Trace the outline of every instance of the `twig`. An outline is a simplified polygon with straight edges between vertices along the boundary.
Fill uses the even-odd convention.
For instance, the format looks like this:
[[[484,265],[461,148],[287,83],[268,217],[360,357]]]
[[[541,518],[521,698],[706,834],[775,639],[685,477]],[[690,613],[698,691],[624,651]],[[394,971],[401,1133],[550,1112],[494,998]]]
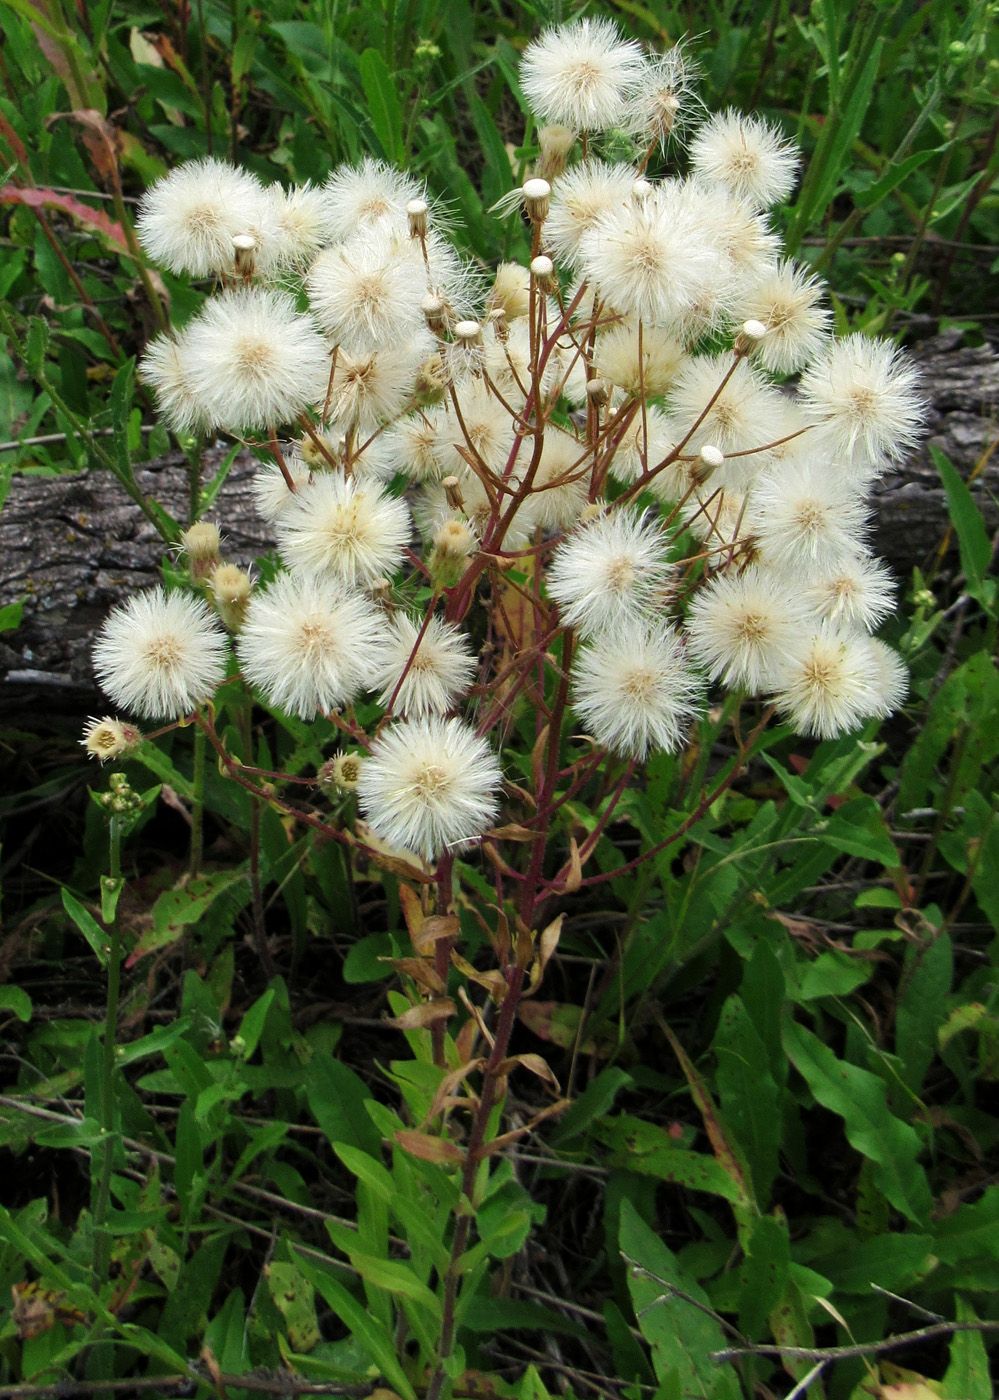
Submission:
[[[881,1342],[825,1348],[810,1348],[764,1345],[730,1348],[711,1353],[711,1359],[720,1362],[744,1356],[776,1356],[796,1359],[829,1361],[874,1355],[962,1331],[982,1332],[999,1330],[999,1321],[984,1320],[971,1322],[945,1322],[885,1339]]]
[[[306,1381],[293,1374],[270,1374],[259,1372],[242,1375],[220,1374],[211,1378],[193,1369],[186,1374],[177,1376],[141,1377],[80,1381],[63,1378],[47,1383],[27,1383],[0,1387],[0,1400],[19,1400],[23,1397],[56,1397],[60,1400],[71,1400],[77,1396],[87,1396],[102,1392],[159,1391],[163,1392],[188,1391],[199,1385],[218,1385],[271,1395],[315,1395],[366,1396],[371,1392],[371,1384],[351,1385]]]

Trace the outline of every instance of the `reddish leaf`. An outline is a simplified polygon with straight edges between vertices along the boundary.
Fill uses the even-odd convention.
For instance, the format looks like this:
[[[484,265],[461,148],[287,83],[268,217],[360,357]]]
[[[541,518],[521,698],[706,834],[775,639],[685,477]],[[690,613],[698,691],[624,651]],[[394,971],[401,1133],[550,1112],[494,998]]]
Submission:
[[[92,230],[103,235],[123,249],[128,251],[128,243],[121,224],[111,219],[103,210],[90,208],[71,194],[60,193],[48,188],[19,188],[8,184],[0,189],[0,203],[11,204],[20,204],[33,208],[57,208],[70,215]]]

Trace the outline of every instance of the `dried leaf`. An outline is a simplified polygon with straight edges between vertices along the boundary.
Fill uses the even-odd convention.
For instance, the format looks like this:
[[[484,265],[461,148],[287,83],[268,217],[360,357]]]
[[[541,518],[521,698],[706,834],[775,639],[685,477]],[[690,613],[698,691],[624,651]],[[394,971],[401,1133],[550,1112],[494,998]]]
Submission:
[[[456,939],[460,931],[460,920],[454,915],[434,915],[424,920],[413,938],[414,946],[418,954],[424,955],[431,951],[437,942],[444,939]]]
[[[476,1154],[476,1159],[480,1160],[502,1150],[532,1131],[541,1122],[545,1119],[561,1113],[571,1106],[571,1100],[560,1099],[533,1117],[530,1122],[522,1127],[496,1137],[482,1147]]]
[[[404,917],[414,948],[416,948],[418,932],[426,917],[419,895],[411,887],[403,885],[399,890],[399,897]]]
[[[456,1009],[454,1002],[449,998],[437,998],[437,999],[420,1003],[398,1017],[387,1019],[386,1024],[396,1029],[405,1031],[422,1028],[449,1017],[455,1013]]]
[[[575,837],[570,837],[569,868],[563,887],[566,893],[574,893],[582,886],[582,863],[577,842]]]
[[[64,1292],[43,1287],[39,1283],[23,1281],[12,1285],[13,1305],[11,1315],[20,1340],[29,1340],[52,1328],[57,1321],[69,1323],[86,1321],[85,1314],[75,1309],[62,1306]]]
[[[399,1146],[412,1155],[423,1160],[445,1165],[459,1165],[465,1163],[466,1153],[449,1140],[412,1130],[399,1130],[394,1133],[394,1139]]]
[[[502,973],[496,970],[480,972],[452,948],[450,956],[453,965],[465,976],[488,991],[490,995],[498,1004],[503,1001],[508,991],[508,985]]]
[[[530,984],[524,995],[531,997],[540,986],[547,964],[557,947],[565,914],[562,912],[544,928],[538,940],[538,954],[531,968],[530,977]]]
[[[516,1066],[521,1066],[537,1076],[553,1087],[556,1093],[560,1093],[560,1085],[552,1070],[542,1056],[532,1053],[523,1053],[508,1058],[501,1062],[497,1069],[498,1073],[507,1074]]]
[[[381,956],[378,961],[389,964],[399,973],[412,979],[424,990],[435,997],[443,996],[446,991],[446,985],[433,966],[426,959],[414,958],[397,958]]]
[[[492,838],[522,842],[532,842],[543,838],[543,833],[526,827],[516,823],[510,823],[500,827],[491,829],[486,834]]]
[[[66,116],[83,127],[82,139],[100,176],[109,185],[117,185],[119,178],[118,172],[120,145],[116,128],[110,124],[98,110],[92,107],[79,107],[69,112],[51,114],[46,120],[46,127]]]
[[[426,1124],[438,1116],[443,1110],[446,1100],[450,1098],[456,1088],[472,1073],[485,1067],[487,1063],[485,1058],[479,1057],[461,1065],[447,1074],[438,1087],[425,1120]]]

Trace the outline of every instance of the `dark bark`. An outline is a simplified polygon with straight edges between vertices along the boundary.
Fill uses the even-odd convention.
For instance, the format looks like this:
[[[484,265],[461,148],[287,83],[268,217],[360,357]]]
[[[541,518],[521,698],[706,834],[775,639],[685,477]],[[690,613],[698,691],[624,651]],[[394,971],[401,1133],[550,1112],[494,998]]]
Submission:
[[[151,525],[106,472],[87,470],[58,478],[16,477],[0,519],[0,605],[24,600],[21,628],[0,635],[0,699],[17,696],[20,709],[34,694],[47,706],[61,690],[66,701],[92,708],[99,703],[88,656],[92,637],[111,607],[133,592],[156,583],[164,546]],[[971,487],[992,532],[999,524],[999,451],[995,451],[999,402],[999,357],[989,348],[959,349],[944,335],[917,351],[930,406],[925,442],[901,470],[882,479],[876,491],[873,545],[906,584],[914,566],[931,564],[947,530],[947,509],[940,479],[928,452],[931,442],[941,448],[967,480],[985,460]],[[238,455],[211,515],[224,529],[226,557],[244,566],[273,546],[273,537],[254,513],[250,489],[256,463],[248,452]],[[186,464],[176,455],[136,468],[139,485],[178,518],[185,519],[188,487]],[[221,449],[207,455],[205,475],[209,479],[222,455]]]

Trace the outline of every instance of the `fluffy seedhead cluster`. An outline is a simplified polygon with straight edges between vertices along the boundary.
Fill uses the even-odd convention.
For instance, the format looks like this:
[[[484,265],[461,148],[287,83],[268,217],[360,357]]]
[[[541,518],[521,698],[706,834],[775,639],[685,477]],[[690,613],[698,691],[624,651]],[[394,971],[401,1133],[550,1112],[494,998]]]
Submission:
[[[442,214],[420,182],[375,160],[335,170],[324,186],[283,191],[214,159],[185,165],[155,185],[142,202],[138,234],[149,254],[173,272],[214,280],[215,290],[194,320],[148,346],[141,371],[173,430],[251,435],[270,451],[256,482],[257,507],[276,532],[283,572],[263,586],[220,558],[218,534],[185,537],[196,593],[151,591],[111,616],[95,646],[96,671],[109,696],[139,717],[175,719],[210,698],[225,673],[229,634],[239,672],[272,707],[303,720],[337,714],[354,750],[331,761],[328,790],[355,792],[372,839],[430,860],[481,837],[500,812],[502,777],[497,744],[517,706],[529,702],[586,754],[603,749],[632,762],[679,746],[715,686],[765,700],[802,734],[833,737],[894,709],[906,689],[899,657],[871,633],[894,607],[892,581],[866,545],[869,487],[914,444],[922,413],[913,370],[892,346],[857,335],[834,339],[820,280],[784,256],[769,211],[793,190],[799,156],[777,129],[732,111],[709,117],[698,110],[691,65],[680,48],[652,58],[605,20],[582,20],[545,33],[524,52],[521,85],[539,121],[537,164],[499,216],[525,219],[531,251],[523,263],[501,264],[489,284],[462,259]],[[93,752],[114,749],[107,719],[90,735]],[[631,162],[606,160],[608,130],[617,152],[631,139]]]

